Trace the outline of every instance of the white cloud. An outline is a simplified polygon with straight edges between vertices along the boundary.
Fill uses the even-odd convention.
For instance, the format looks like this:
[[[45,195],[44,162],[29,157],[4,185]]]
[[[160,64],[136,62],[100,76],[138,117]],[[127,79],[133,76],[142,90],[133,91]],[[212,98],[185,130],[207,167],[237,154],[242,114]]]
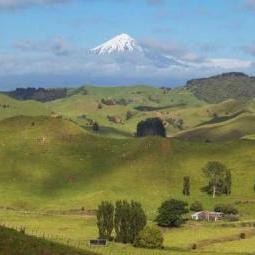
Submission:
[[[38,5],[46,5],[64,3],[71,1],[69,0],[0,0],[0,9],[14,9],[21,8]]]

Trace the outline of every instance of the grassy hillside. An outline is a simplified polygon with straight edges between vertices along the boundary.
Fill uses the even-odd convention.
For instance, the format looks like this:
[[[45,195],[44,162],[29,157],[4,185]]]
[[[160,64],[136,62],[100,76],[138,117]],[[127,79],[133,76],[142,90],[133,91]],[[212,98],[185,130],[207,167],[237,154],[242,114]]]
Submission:
[[[225,74],[213,76],[208,78],[196,79],[188,81],[186,86],[188,90],[190,90],[198,99],[203,100],[210,103],[218,103],[224,101],[228,99],[235,99],[239,100],[244,101],[251,99],[255,96],[255,78],[249,76],[242,73],[225,73]]]
[[[105,135],[122,136],[130,136],[135,132],[137,123],[142,120],[152,116],[158,116],[165,118],[172,114],[169,114],[177,109],[181,109],[189,107],[193,107],[203,105],[204,103],[198,100],[188,91],[184,89],[177,89],[167,90],[145,86],[123,87],[88,87],[90,86],[71,91],[69,97],[62,99],[53,101],[46,104],[49,109],[74,120],[82,126],[87,126],[90,119],[98,122],[101,128],[101,134]],[[101,103],[102,99],[117,101],[114,105],[108,105]],[[118,121],[116,122],[109,120],[108,116],[115,117]],[[127,112],[131,112],[132,116],[127,119]],[[98,108],[99,104],[101,104],[102,108]],[[149,110],[143,110],[144,108]]]
[[[6,95],[2,94],[0,94],[0,120],[8,118],[19,115],[35,116],[42,115],[48,115],[50,114],[50,110],[45,107],[42,103],[30,100],[26,101],[19,101],[11,98]]]
[[[42,255],[46,254],[57,255],[96,255],[92,252],[87,252],[72,248],[64,245],[58,244],[48,241],[44,239],[34,237],[26,235],[23,233],[10,229],[4,227],[0,227],[0,254],[3,255]]]
[[[189,175],[192,181],[192,191],[188,201],[201,200],[208,209],[212,208],[215,203],[222,202],[236,203],[244,200],[253,201],[254,196],[253,187],[254,174],[252,157],[255,146],[254,141],[239,141],[217,144],[193,143],[161,138],[127,139],[113,139],[94,136],[90,135],[73,123],[65,120],[43,117],[17,117],[0,122],[0,156],[1,160],[0,173],[0,202],[2,206],[17,209],[52,211],[78,209],[82,207],[86,209],[95,209],[100,200],[134,199],[142,202],[148,214],[152,218],[162,200],[171,197],[186,199],[182,195],[182,180],[184,176]],[[220,160],[233,170],[233,194],[229,197],[222,196],[214,200],[199,189],[208,183],[200,170],[208,160]],[[255,208],[253,203],[244,205],[250,210],[244,210],[240,203],[240,207],[245,217],[250,217],[255,214]]]
[[[216,124],[210,124],[200,126],[200,127],[179,133],[176,137],[187,140],[191,141],[212,142],[221,142],[235,140],[251,135],[255,133],[255,115],[248,113],[242,113],[238,114],[229,120],[217,123],[216,119],[215,122]]]

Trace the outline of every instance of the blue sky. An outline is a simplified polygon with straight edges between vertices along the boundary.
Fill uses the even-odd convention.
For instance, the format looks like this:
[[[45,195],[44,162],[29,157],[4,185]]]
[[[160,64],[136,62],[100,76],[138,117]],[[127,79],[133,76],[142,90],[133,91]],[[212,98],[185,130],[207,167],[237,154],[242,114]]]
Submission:
[[[250,65],[244,62],[244,66],[235,65],[228,68],[232,71],[245,71],[250,74],[254,74],[253,70],[255,59],[255,36],[254,32],[255,16],[255,0],[0,0],[0,65],[2,72],[0,69],[0,88],[4,89],[22,84],[27,85],[36,85],[37,82],[46,85],[50,84],[57,85],[73,85],[91,82],[104,85],[104,75],[95,76],[89,79],[87,74],[95,71],[88,69],[88,65],[81,67],[80,63],[87,63],[87,58],[81,59],[81,53],[121,33],[129,34],[141,43],[149,43],[156,47],[163,49],[170,47],[172,55],[179,52],[185,52],[199,59],[215,59],[233,59],[243,61],[249,61]],[[169,71],[169,76],[166,75],[167,69],[162,77],[158,76],[150,79],[142,74],[127,80],[131,82],[161,83],[165,80],[182,81],[192,77],[207,75],[225,71],[224,67],[213,70],[210,66],[206,71],[203,64],[203,70],[197,69],[176,73]],[[120,82],[119,78],[114,79],[115,74],[111,72],[112,80],[108,73],[105,78],[106,83],[114,84]],[[71,61],[72,65],[65,68],[62,67]]]

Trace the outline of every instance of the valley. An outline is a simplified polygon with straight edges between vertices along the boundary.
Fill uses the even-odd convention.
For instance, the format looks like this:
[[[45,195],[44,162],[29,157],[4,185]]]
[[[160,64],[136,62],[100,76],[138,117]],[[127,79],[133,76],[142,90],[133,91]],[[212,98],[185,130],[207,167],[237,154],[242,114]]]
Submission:
[[[170,254],[241,254],[253,254],[255,209],[254,194],[254,159],[255,111],[253,98],[245,100],[236,98],[226,98],[220,102],[210,103],[197,98],[187,87],[168,89],[140,85],[128,87],[103,87],[85,86],[78,89],[67,89],[67,93],[64,97],[52,100],[43,101],[17,99],[5,94],[0,95],[0,156],[1,160],[0,173],[0,225],[16,229],[24,226],[26,234],[43,238],[78,249],[104,254]],[[180,228],[163,230],[165,250],[151,250],[134,248],[130,245],[111,243],[105,248],[92,248],[87,245],[89,239],[97,238],[97,232],[95,212],[101,201],[132,200],[141,202],[147,216],[149,224],[153,226],[159,205],[168,198],[183,200],[190,204],[199,200],[206,210],[213,210],[217,204],[232,204],[238,209],[240,218],[237,222],[220,221],[215,223],[189,221]],[[208,161],[220,161],[232,171],[232,191],[229,196],[221,195],[214,198],[202,190],[207,181],[202,169]],[[141,121],[152,117],[159,117],[163,122],[167,132],[167,138],[149,137],[139,138],[135,136],[137,124]],[[184,196],[182,192],[183,177],[190,177],[190,196]],[[240,241],[239,238],[240,233],[246,233],[247,239]],[[94,123],[98,124],[98,129],[94,129]],[[197,249],[191,249],[195,242]],[[224,77],[232,79],[232,74]]]

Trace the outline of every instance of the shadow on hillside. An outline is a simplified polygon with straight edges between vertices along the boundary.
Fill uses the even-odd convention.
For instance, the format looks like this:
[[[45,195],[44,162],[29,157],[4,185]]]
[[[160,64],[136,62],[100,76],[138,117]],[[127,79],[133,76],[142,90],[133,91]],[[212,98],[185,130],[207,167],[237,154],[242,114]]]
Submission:
[[[100,130],[98,131],[93,131],[92,128],[91,128],[87,126],[80,126],[83,128],[87,131],[93,134],[100,135],[108,137],[130,138],[133,137],[132,133],[127,132],[122,130],[117,129],[113,127],[100,126]]]

